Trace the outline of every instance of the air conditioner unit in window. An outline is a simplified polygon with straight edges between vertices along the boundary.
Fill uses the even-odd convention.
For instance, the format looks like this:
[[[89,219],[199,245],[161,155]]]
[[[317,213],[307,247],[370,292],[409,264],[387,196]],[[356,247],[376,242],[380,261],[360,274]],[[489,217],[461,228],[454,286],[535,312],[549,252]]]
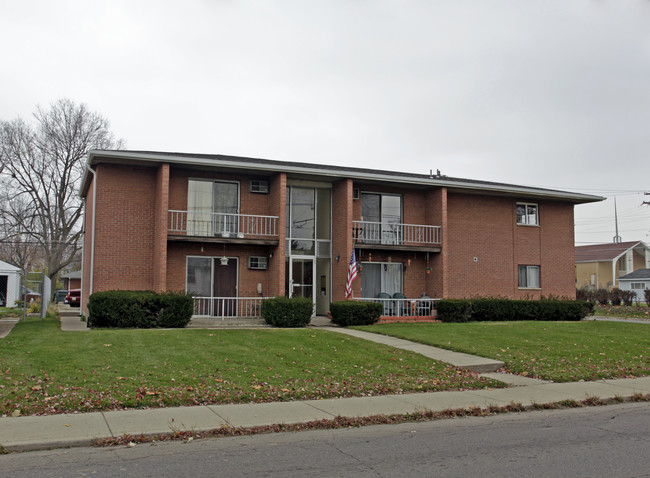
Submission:
[[[254,179],[256,180],[250,180],[250,191],[251,193],[255,193],[268,194],[269,192],[269,181],[267,180],[260,180]]]
[[[268,258],[263,256],[252,256],[248,258],[248,268],[255,270],[266,270],[268,267]]]

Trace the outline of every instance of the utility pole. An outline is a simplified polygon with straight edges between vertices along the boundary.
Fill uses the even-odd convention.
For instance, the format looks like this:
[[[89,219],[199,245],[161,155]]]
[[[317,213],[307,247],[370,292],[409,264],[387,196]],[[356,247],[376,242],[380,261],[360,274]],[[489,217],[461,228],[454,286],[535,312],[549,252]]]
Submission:
[[[618,245],[621,241],[621,237],[619,236],[618,225],[617,212],[616,197],[614,197],[615,213],[615,235],[613,239],[613,243]]]

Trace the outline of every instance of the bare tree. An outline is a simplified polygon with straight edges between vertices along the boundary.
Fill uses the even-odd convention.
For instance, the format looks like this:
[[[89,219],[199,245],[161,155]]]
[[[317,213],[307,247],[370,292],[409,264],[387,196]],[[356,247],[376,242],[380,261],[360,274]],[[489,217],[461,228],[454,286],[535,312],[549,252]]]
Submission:
[[[60,270],[70,264],[80,248],[82,203],[78,195],[78,189],[84,170],[87,153],[92,149],[121,149],[124,141],[115,139],[109,128],[109,122],[99,114],[91,111],[83,104],[78,105],[66,98],[55,102],[46,110],[38,107],[34,114],[35,122],[33,126],[20,119],[0,122],[0,185],[8,195],[0,205],[0,214],[4,223],[10,225],[14,235],[20,234],[21,241],[36,244],[41,248],[47,275],[53,280]],[[24,207],[16,207],[19,202]]]
[[[38,244],[26,234],[21,233],[21,227],[32,230],[32,227],[27,228],[28,225],[34,221],[34,217],[28,205],[19,197],[11,197],[9,191],[5,188],[0,196],[0,212],[3,212],[0,216],[0,259],[5,261],[18,267],[22,270],[28,270],[34,268],[40,261],[42,254],[39,254]]]

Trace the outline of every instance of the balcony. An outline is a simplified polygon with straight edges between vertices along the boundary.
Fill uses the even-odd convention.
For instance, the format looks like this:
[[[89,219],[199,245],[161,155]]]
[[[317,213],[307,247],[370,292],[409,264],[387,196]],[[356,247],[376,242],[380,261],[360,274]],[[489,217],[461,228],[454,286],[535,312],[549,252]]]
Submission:
[[[253,297],[194,297],[194,317],[216,317],[224,320],[227,318],[261,318],[261,302],[269,298]]]
[[[238,214],[169,210],[168,215],[168,235],[169,239],[184,241],[250,243],[276,245],[279,239],[278,226],[279,217],[275,216],[269,216]]]
[[[356,301],[373,302],[379,303],[383,305],[383,310],[380,321],[383,322],[414,322],[419,321],[424,322],[434,320],[437,314],[437,302],[441,299],[425,297],[411,298],[397,298],[391,297],[383,298],[355,298]]]
[[[353,235],[356,247],[369,249],[408,250],[417,250],[439,252],[441,244],[441,226],[435,226],[395,223],[383,222],[353,221]]]

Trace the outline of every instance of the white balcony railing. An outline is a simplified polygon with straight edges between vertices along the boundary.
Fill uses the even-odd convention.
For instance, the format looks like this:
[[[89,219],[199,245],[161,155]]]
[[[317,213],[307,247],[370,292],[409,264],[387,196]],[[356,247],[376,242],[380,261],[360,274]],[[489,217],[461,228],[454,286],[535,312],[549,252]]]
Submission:
[[[357,243],[374,244],[401,245],[441,245],[441,226],[433,226],[382,222],[354,221],[353,230],[353,236]]]
[[[170,210],[168,220],[168,232],[175,235],[227,237],[240,238],[256,238],[261,239],[278,237],[278,216],[270,216],[218,213],[202,212]]]
[[[226,318],[257,318],[261,317],[261,305],[262,301],[269,298],[255,297],[194,297],[194,316],[201,317],[217,317],[223,320]]]
[[[417,317],[430,317],[436,315],[436,301],[441,299],[427,298],[419,298],[415,299],[407,298],[356,298],[355,300],[370,302],[374,302],[383,304],[384,310],[382,314],[384,316]]]

